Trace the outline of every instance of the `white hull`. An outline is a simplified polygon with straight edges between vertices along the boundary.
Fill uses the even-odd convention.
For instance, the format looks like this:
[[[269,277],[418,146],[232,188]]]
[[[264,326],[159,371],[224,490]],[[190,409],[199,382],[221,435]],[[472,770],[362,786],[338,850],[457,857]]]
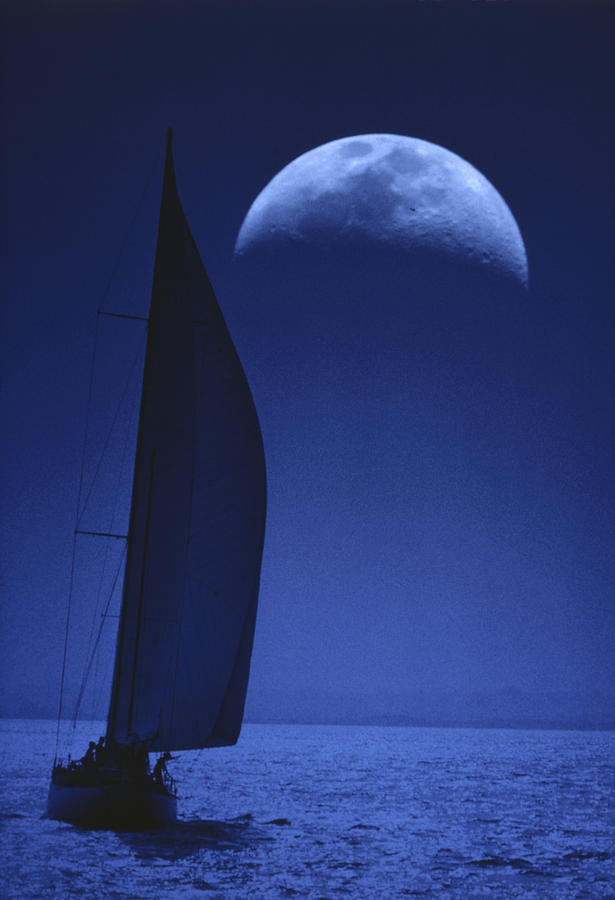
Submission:
[[[51,783],[48,796],[47,814],[50,818],[90,827],[135,829],[161,826],[175,823],[177,818],[177,798],[171,794],[158,789],[153,785],[104,785],[94,786],[60,785]]]

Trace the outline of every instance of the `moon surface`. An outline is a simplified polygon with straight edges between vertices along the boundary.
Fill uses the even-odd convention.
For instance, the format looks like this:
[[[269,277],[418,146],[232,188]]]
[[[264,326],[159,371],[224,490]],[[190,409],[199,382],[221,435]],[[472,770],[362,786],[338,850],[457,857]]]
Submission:
[[[381,247],[414,258],[436,254],[457,263],[477,265],[526,287],[528,278],[527,259],[521,233],[509,208],[493,185],[471,164],[445,148],[417,138],[388,134],[368,134],[333,140],[298,157],[278,173],[255,199],[240,229],[235,248],[236,258],[303,245],[313,250],[353,246]]]

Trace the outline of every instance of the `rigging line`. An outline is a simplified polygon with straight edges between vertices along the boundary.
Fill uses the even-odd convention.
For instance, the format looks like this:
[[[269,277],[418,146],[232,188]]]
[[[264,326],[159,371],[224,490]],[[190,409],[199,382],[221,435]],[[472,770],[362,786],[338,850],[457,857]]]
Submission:
[[[75,570],[77,536],[75,532],[73,536],[71,560],[71,568],[69,584],[64,642],[58,711],[55,754],[56,759],[59,745],[60,725],[63,701],[70,620]],[[94,344],[90,372],[86,413],[86,419],[82,449],[82,454],[76,505],[75,522],[76,528],[79,521],[84,478],[85,460],[88,440],[89,424],[94,378],[96,353],[98,344],[98,318],[97,316],[94,333]]]
[[[143,344],[145,343],[146,331],[144,333],[141,345],[136,352],[130,369],[110,427],[93,476],[89,487],[88,492],[76,524],[76,531],[79,531],[79,527],[91,496],[105,455],[110,443],[112,435],[124,403],[138,363],[143,354]]]
[[[103,585],[109,557],[109,542],[106,540],[101,574],[98,580],[98,585],[96,598],[88,642],[88,648],[86,656],[86,665],[82,680],[82,685],[77,700],[74,716],[74,721],[76,722],[79,708],[91,667],[91,661],[96,650],[100,633],[94,641],[96,622],[96,614],[99,608],[103,591]],[[105,608],[108,608],[109,602],[107,599],[107,604]]]
[[[134,434],[135,424],[138,428],[138,423],[140,408],[140,399],[135,393],[132,398],[132,401],[129,405],[127,426],[124,432],[124,440],[121,459],[118,474],[112,514],[110,520],[110,528],[115,527],[116,518],[120,494],[120,488],[122,473],[126,473],[126,466],[130,440],[130,436]]]
[[[127,732],[131,731],[135,694],[135,688],[137,677],[139,651],[142,634],[143,604],[148,545],[151,516],[156,449],[153,448],[151,455],[146,515],[143,543],[139,589],[134,647],[134,655],[132,669],[130,698],[127,723]]]
[[[159,730],[167,733],[167,736],[173,733],[174,715],[174,697],[175,685],[173,682],[173,697],[171,703],[170,718],[168,714],[164,723],[162,717],[164,705],[164,697],[167,692],[171,679],[171,671],[174,666],[174,662],[172,652],[167,661],[165,674],[160,683],[165,687],[160,693],[160,702],[157,715]],[[165,619],[160,617],[154,617],[148,616],[146,621],[154,621],[164,623],[178,627],[180,623],[176,620]],[[178,642],[182,639],[179,635]]]
[[[95,368],[99,337],[99,321],[97,316],[95,325],[94,342],[90,372],[86,413],[86,418],[82,450],[76,516],[76,529],[81,516],[81,502],[85,473],[85,462],[89,437],[90,421],[95,373]]]
[[[116,275],[130,236],[133,231],[135,224],[143,206],[143,202],[152,182],[154,172],[160,167],[161,153],[159,152],[156,156],[155,160],[138,201],[135,211],[125,231],[115,262],[108,279],[106,286],[100,299],[99,308],[99,312],[109,292],[114,279]]]
[[[75,710],[73,722],[73,728],[76,724],[80,705],[84,695],[85,689],[101,636],[110,605],[115,591],[126,553],[126,545],[124,545],[117,567],[116,572],[112,586],[108,596],[107,602],[104,610],[101,614],[101,620],[98,632],[82,682]]]
[[[138,201],[137,206],[124,234],[115,262],[100,300],[98,308],[96,330],[98,334],[98,323],[100,315],[118,315],[101,311],[101,307],[106,299],[128,242],[128,239],[134,228],[135,223],[143,206],[144,199],[151,185],[154,173],[159,168],[161,156],[159,152],[151,169]],[[91,382],[90,385],[90,395],[88,401],[88,417],[91,409],[91,393],[94,369],[92,364]],[[130,318],[141,319],[141,317],[133,316],[121,315],[122,318]],[[78,513],[77,526],[84,510]],[[85,506],[90,497],[92,488],[91,487],[86,500]],[[98,467],[94,477],[98,474]],[[120,404],[123,400],[123,394],[121,399]],[[84,452],[83,461],[85,458],[85,450]]]
[[[83,677],[75,709],[73,721],[73,728],[76,724],[80,706],[82,701],[89,676],[100,640],[108,612],[118,581],[126,553],[127,544],[124,544],[112,586],[110,590],[105,608],[101,616],[101,620],[95,642],[91,652],[86,670]]]
[[[130,235],[143,205],[144,199],[151,184],[154,172],[160,166],[160,151],[156,158],[137,203],[135,211],[126,229],[114,264],[99,302],[98,309],[99,312],[107,296],[118,269],[122,257]],[[79,502],[80,500],[83,481],[85,454],[87,447],[89,424],[89,417],[91,410],[92,393],[95,367],[94,368],[98,337],[100,311],[96,316],[95,342],[91,368],[87,410],[86,427],[83,452],[79,492]],[[78,503],[77,522],[81,519],[80,505]]]
[[[175,701],[177,674],[179,662],[180,647],[184,612],[186,597],[186,585],[188,581],[190,545],[192,525],[196,460],[196,454],[193,448],[191,456],[191,469],[188,518],[187,537],[184,558],[184,564],[181,602],[178,620],[178,636],[173,673],[170,724],[172,728],[175,711]],[[202,392],[202,375],[204,363],[205,351],[200,354],[196,383],[195,409],[198,410]],[[198,425],[198,416],[195,431],[195,438]],[[206,344],[207,336],[201,344]]]
[[[99,310],[97,315],[102,316],[135,320],[149,322],[149,318],[141,316],[124,314],[102,311],[104,310]]]
[[[65,632],[57,725],[55,755],[57,759],[59,743],[60,725],[63,701],[71,608],[74,579],[76,547],[77,537],[76,532],[81,516],[80,509],[84,475],[85,457],[87,446],[95,365],[94,367],[98,337],[98,324],[99,316],[96,320],[94,346],[90,375],[86,421],[77,502],[75,533],[73,537],[73,544]],[[100,301],[99,308],[106,298],[116,273],[130,233],[141,209],[145,197],[153,178],[154,172],[160,165],[160,151],[156,157],[155,163],[151,168],[150,173],[138,202],[136,210],[127,228],[115,263]]]
[[[129,439],[136,414],[136,404],[133,397],[132,407],[129,411],[129,422],[124,431],[124,437],[121,460],[118,469],[113,499],[113,506],[109,520],[109,536],[120,539],[125,536],[110,533],[114,526],[118,508],[122,475],[126,469]],[[93,645],[96,624],[96,613],[99,608],[103,591],[103,586],[109,558],[110,551],[109,542],[105,542],[105,550],[100,578],[98,580],[98,586],[96,599],[88,643],[86,662],[96,650],[100,634]],[[92,666],[86,664],[83,679],[83,691]],[[81,702],[83,692],[80,692],[75,713],[75,722],[78,714],[78,709]],[[108,612],[110,600],[109,598],[103,616]],[[94,537],[99,535],[95,532],[90,532]],[[111,591],[114,592],[115,582]],[[80,532],[86,534],[89,532]]]
[[[55,759],[57,761],[60,733],[60,728],[63,700],[67,654],[69,626],[75,567],[75,562],[76,536],[73,539],[73,546],[67,608],[62,666],[62,669],[58,710],[56,734]]]

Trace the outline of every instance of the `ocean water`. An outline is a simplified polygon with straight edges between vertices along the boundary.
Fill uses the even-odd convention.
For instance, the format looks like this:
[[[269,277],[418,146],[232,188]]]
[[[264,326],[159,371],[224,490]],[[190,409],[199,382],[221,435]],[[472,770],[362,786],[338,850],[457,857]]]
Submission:
[[[0,895],[9,898],[243,898],[336,898],[475,897],[572,898],[615,897],[615,733],[344,726],[245,726],[237,747],[184,753],[169,768],[179,784],[181,822],[169,829],[140,833],[86,830],[43,818],[55,740],[55,723],[6,719],[0,723],[0,771],[2,782]],[[75,734],[75,756],[103,731],[102,723],[80,723]]]

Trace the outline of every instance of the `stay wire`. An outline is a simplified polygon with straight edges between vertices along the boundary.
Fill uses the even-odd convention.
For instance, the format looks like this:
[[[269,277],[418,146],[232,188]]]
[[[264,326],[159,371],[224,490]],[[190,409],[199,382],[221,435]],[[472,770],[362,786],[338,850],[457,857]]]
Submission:
[[[86,452],[87,448],[91,407],[99,329],[99,319],[97,315],[95,324],[94,345],[90,373],[85,428],[83,442],[76,510],[75,521],[75,530],[73,537],[71,563],[64,642],[60,690],[56,736],[55,758],[57,759],[58,752],[64,692],[70,620],[75,572],[77,537],[76,532],[80,515],[81,499],[83,487]]]
[[[76,710],[74,716],[76,721],[81,700],[92,665],[92,658],[98,646],[100,634],[95,639],[97,612],[103,600],[103,588],[109,560],[110,544],[106,540],[104,556],[101,573],[99,578],[94,613],[88,643],[86,658],[84,662],[84,673]],[[106,531],[112,533],[116,531],[115,523],[119,502],[121,481],[126,472],[129,443],[137,413],[136,406],[136,400],[134,397],[132,403],[129,404],[128,419],[124,432],[121,461],[118,469],[113,498],[113,506]],[[107,614],[119,572],[116,572],[115,578],[102,615],[103,619]],[[131,369],[135,370],[139,357],[137,353]],[[124,393],[120,402],[120,408],[123,404]]]
[[[102,631],[117,584],[127,547],[127,542],[124,543],[122,553],[114,577],[111,589],[107,597],[106,603],[101,615],[101,620],[96,637],[95,632],[96,612],[101,601],[102,590],[109,557],[109,546],[108,541],[105,546],[105,551],[101,575],[99,581],[94,616],[88,644],[88,648],[80,690],[74,714],[73,727],[75,727],[79,712],[98,646],[100,642]],[[136,408],[136,402],[133,398],[132,408],[129,414],[130,423],[125,429],[122,452],[122,458],[118,470],[114,494],[114,502],[109,522],[108,531],[113,532],[119,501],[121,479],[126,470],[130,434],[138,412]],[[119,402],[121,409],[129,385],[134,377],[138,363],[143,354],[137,350],[126,387]]]
[[[102,306],[108,295],[112,284],[116,275],[130,236],[143,206],[144,201],[151,185],[154,173],[160,167],[161,157],[159,152],[154,164],[151,168],[144,187],[140,196],[134,213],[127,227],[122,240],[117,257],[101,299],[98,309],[99,314],[102,310]]]
[[[75,709],[73,720],[73,729],[76,725],[80,707],[85,691],[90,672],[92,667],[107,615],[118,581],[123,565],[126,554],[127,543],[124,543],[122,553],[116,571],[111,589],[109,593],[105,608],[101,615],[101,620],[95,642],[91,652],[86,670],[83,677]]]
[[[91,480],[83,506],[80,510],[76,525],[77,531],[81,525],[81,521],[86,510],[107,451],[116,425],[130,387],[134,380],[135,375],[135,371],[143,357],[144,346],[147,329],[144,330],[143,338],[138,346],[126,378],[122,392],[119,400],[101,452],[98,459],[94,473]],[[99,312],[97,319],[101,316]]]
[[[65,684],[67,654],[73,590],[74,585],[77,533],[81,512],[81,500],[83,487],[86,453],[88,441],[96,356],[98,341],[100,310],[109,293],[112,284],[117,272],[129,238],[142,207],[144,200],[153,178],[154,173],[160,165],[160,153],[158,153],[154,165],[150,168],[150,172],[138,201],[136,209],[127,227],[114,264],[101,298],[96,319],[94,342],[89,382],[85,429],[83,443],[73,541],[65,631],[57,722],[54,764],[57,760],[58,753]]]

